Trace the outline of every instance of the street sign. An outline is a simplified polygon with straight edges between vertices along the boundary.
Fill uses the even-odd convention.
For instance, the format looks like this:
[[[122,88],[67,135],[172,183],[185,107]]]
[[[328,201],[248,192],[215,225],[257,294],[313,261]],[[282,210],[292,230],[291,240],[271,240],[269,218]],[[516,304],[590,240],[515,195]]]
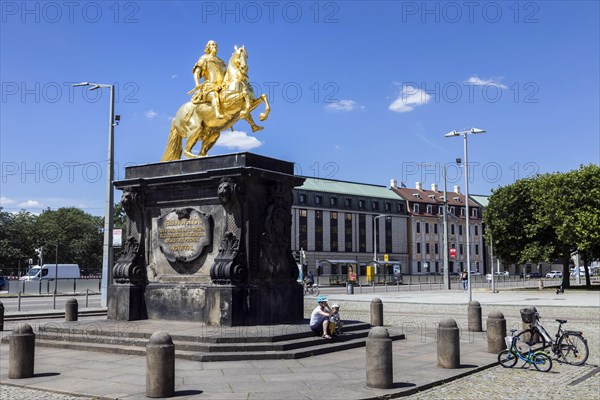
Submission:
[[[450,258],[455,259],[456,257],[456,248],[450,248],[449,252],[450,252],[449,254]]]

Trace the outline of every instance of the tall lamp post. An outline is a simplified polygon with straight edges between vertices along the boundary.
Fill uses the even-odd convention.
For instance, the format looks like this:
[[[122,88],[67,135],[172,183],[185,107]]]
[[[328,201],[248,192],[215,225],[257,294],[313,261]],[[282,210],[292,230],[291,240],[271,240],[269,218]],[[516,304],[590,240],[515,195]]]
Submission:
[[[102,276],[101,291],[101,306],[107,307],[108,288],[112,280],[113,254],[113,236],[114,214],[114,195],[113,191],[114,167],[114,126],[118,124],[119,116],[115,121],[114,108],[114,85],[89,82],[81,82],[72,86],[89,86],[89,90],[96,90],[100,88],[110,88],[110,94],[109,124],[108,139],[108,148],[107,169],[106,192],[105,216],[103,250]]]
[[[465,160],[464,164],[465,176],[465,195],[466,227],[466,236],[467,258],[468,293],[470,303],[472,300],[471,276],[470,257],[470,228],[469,221],[470,223],[469,197],[468,158],[467,135],[485,133],[485,130],[474,128],[468,129],[470,130],[458,131],[454,130],[446,134],[445,137],[463,136],[464,140],[464,156]]]

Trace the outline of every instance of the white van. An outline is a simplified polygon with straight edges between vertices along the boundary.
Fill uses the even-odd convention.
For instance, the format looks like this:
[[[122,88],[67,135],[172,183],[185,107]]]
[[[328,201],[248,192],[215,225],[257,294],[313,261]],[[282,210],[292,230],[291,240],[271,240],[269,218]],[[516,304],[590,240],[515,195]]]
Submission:
[[[67,279],[77,279],[81,277],[80,268],[78,264],[44,264],[46,265],[32,267],[26,275],[20,278],[21,281],[42,280]]]

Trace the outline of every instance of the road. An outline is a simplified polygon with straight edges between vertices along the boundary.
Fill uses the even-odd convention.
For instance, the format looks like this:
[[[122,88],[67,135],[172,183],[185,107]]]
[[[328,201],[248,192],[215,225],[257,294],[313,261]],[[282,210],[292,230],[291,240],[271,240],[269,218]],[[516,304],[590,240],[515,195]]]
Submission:
[[[22,296],[20,300],[20,311],[34,312],[37,311],[49,311],[53,309],[53,296]],[[72,298],[76,298],[80,309],[86,308],[86,296],[56,296],[56,310],[64,310],[66,301]],[[0,297],[0,300],[4,306],[5,312],[7,314],[17,312],[19,307],[19,299],[16,297]],[[97,294],[88,296],[88,308],[96,308],[101,306],[101,299],[99,294]]]

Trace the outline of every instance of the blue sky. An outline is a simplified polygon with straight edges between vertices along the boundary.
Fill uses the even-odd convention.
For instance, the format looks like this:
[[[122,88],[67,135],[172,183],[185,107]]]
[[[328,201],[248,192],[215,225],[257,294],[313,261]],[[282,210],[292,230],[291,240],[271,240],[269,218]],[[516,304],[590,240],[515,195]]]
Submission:
[[[77,206],[92,214],[102,215],[105,192],[109,91],[91,92],[69,86],[73,82],[92,81],[117,85],[116,113],[121,115],[121,124],[115,130],[116,178],[124,178],[124,166],[158,162],[162,155],[173,116],[193,86],[192,68],[210,38],[219,42],[219,56],[227,62],[235,45],[247,46],[250,78],[257,92],[268,94],[273,110],[262,131],[253,136],[246,122],[240,122],[210,151],[212,155],[245,151],[294,162],[298,174],[385,185],[393,178],[413,188],[416,182],[441,183],[440,165],[448,165],[448,184],[464,186],[463,170],[456,167],[455,159],[463,156],[462,138],[443,138],[446,132],[476,127],[489,132],[469,137],[470,193],[483,194],[531,174],[573,170],[581,164],[600,163],[599,88],[599,3],[594,1],[476,2],[371,1],[309,2],[289,1],[263,2],[179,1],[39,2],[3,1],[0,37],[0,117],[1,206],[10,211]]]

